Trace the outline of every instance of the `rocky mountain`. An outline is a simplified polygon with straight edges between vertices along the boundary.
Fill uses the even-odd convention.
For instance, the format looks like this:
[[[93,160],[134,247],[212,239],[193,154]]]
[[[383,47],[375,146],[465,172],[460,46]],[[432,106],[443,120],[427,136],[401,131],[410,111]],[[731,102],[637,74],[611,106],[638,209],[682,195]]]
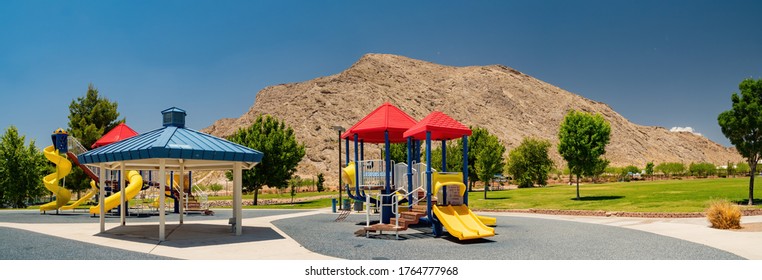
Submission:
[[[387,100],[418,120],[435,110],[441,111],[468,126],[481,126],[498,136],[509,150],[515,147],[526,137],[535,137],[550,140],[554,145],[550,155],[559,166],[565,166],[555,148],[560,123],[567,112],[572,109],[602,114],[611,124],[612,136],[606,155],[612,166],[636,165],[643,166],[650,161],[657,163],[671,161],[688,163],[705,161],[721,164],[743,160],[733,149],[724,147],[701,136],[686,132],[671,132],[661,127],[642,126],[632,123],[603,103],[587,99],[502,65],[456,67],[441,65],[396,55],[380,54],[367,54],[348,69],[340,73],[303,82],[270,86],[257,93],[254,104],[247,113],[236,119],[221,119],[203,131],[224,137],[253,122],[259,114],[271,114],[293,126],[299,141],[305,142],[307,149],[306,156],[300,164],[298,174],[309,178],[320,172],[325,173],[329,185],[338,181],[338,136],[333,126],[349,127]],[[366,158],[379,157],[379,149],[366,146]]]

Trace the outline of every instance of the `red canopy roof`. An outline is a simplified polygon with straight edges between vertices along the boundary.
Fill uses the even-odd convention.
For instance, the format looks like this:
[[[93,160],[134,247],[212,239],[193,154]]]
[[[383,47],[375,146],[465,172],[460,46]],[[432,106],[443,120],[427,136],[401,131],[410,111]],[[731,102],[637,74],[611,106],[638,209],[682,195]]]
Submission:
[[[445,114],[438,111],[434,111],[412,127],[403,134],[403,138],[412,137],[417,140],[426,140],[426,131],[431,131],[431,140],[447,140],[459,138],[463,136],[469,136],[473,133],[469,128]]]
[[[341,135],[341,139],[347,139],[354,140],[354,134],[358,134],[358,139],[368,143],[385,143],[384,131],[389,131],[389,138],[391,143],[397,143],[406,142],[403,133],[416,124],[416,120],[411,117],[401,110],[390,103],[386,102],[366,116],[353,126],[348,129],[345,133]]]
[[[95,148],[108,145],[137,135],[139,134],[124,123],[120,123],[114,128],[108,132],[102,137],[95,142],[90,148]]]

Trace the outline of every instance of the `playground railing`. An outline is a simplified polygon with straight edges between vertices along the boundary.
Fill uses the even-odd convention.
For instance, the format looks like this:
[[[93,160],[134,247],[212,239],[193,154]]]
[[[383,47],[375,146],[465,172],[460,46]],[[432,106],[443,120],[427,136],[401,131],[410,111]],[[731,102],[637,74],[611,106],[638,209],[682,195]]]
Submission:
[[[70,136],[67,137],[67,141],[68,151],[77,156],[88,151],[88,149],[84,147],[78,139],[70,135]],[[99,170],[97,167],[87,166],[93,174],[99,174]]]
[[[394,185],[396,189],[407,189],[408,182],[407,179],[407,171],[408,165],[405,163],[399,163],[394,165],[393,173]]]
[[[386,175],[385,160],[365,160],[360,162],[359,166],[359,186],[365,188],[370,188],[384,186],[386,181]],[[392,160],[392,166],[394,163]]]
[[[88,149],[83,146],[79,140],[72,136],[68,136],[67,139],[67,144],[69,152],[71,152],[76,155],[78,155],[88,151]]]
[[[424,193],[425,194],[427,190],[426,189],[426,173],[427,165],[424,163],[415,163],[413,166],[413,186],[421,189]],[[436,169],[432,168],[432,172],[436,172]]]
[[[196,196],[202,210],[203,209],[208,209],[208,194],[202,189],[197,185],[193,185],[192,188],[193,195]],[[185,200],[186,206],[185,204],[187,210],[188,204],[188,200],[187,195]]]
[[[423,200],[425,197],[425,195],[424,195],[419,196],[418,194],[419,192],[423,192],[423,194],[425,194],[425,186],[419,186],[411,191],[410,194],[412,194],[412,200],[410,200],[410,205],[418,205],[422,199]]]
[[[384,213],[384,206],[391,206],[391,211],[395,218],[395,228],[399,228],[400,213],[399,212],[399,197],[406,195],[406,191],[400,189],[388,194],[378,194],[376,199],[379,203],[380,212],[380,216],[383,217]],[[391,197],[390,198],[391,203],[387,204],[382,203],[383,199],[387,197]],[[399,238],[398,230],[395,230],[395,235],[398,240]],[[368,209],[368,218],[370,213]]]

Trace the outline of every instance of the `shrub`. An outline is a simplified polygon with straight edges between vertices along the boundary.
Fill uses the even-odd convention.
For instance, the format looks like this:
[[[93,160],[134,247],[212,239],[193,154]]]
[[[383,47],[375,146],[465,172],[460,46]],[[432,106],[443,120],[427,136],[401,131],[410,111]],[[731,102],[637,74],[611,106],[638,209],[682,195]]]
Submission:
[[[713,228],[722,229],[741,229],[740,222],[742,214],[739,206],[726,200],[716,200],[711,202],[707,212],[707,217]]]
[[[717,171],[717,169],[715,165],[711,163],[703,162],[699,162],[701,163],[691,163],[689,166],[689,170],[693,176],[700,177],[706,177],[708,176],[715,175]]]
[[[668,177],[677,175],[681,175],[685,172],[686,166],[685,168],[685,164],[677,162],[665,162],[667,163],[662,163],[656,166],[655,170],[660,172],[664,174],[664,175]]]
[[[749,176],[750,168],[749,164],[745,162],[739,162],[736,166],[736,174],[739,174],[743,176]]]
[[[217,193],[223,189],[223,186],[221,184],[215,183],[208,186],[209,190],[213,192],[216,197],[217,195]]]
[[[325,180],[323,173],[319,173],[317,176],[317,183],[316,181],[317,191],[320,192],[321,192],[325,190],[324,186]]]

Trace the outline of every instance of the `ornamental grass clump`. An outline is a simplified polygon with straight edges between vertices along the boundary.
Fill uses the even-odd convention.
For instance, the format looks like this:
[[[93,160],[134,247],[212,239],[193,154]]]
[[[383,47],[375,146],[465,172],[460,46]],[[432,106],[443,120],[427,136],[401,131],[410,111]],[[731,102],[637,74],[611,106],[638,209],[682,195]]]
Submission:
[[[713,200],[710,204],[706,214],[712,228],[723,229],[741,229],[740,222],[742,214],[739,206],[726,200]]]

